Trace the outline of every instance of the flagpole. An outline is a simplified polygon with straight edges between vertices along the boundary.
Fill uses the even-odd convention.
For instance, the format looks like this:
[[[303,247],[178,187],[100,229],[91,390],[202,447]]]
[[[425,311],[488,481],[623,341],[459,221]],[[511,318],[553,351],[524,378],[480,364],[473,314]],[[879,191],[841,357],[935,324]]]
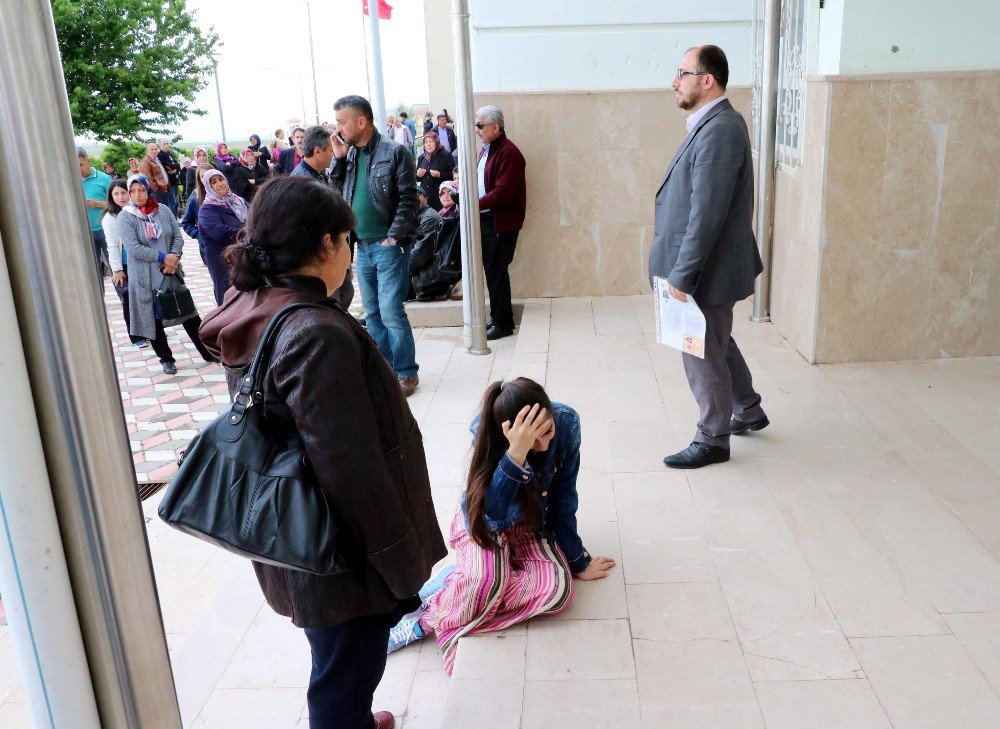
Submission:
[[[385,130],[386,115],[379,26],[378,0],[369,0],[368,24],[369,38],[369,51],[371,64],[372,82],[372,97],[370,101],[372,105],[375,118],[375,129]]]

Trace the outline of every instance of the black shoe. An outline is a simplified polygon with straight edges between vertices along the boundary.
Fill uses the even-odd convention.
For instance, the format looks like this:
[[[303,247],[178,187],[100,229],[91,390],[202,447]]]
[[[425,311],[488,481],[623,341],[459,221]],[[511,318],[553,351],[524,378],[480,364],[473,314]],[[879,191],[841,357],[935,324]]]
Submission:
[[[177,372],[177,368],[175,362],[162,362],[162,369],[165,374],[171,375],[175,375]]]
[[[689,447],[678,453],[666,457],[662,460],[668,467],[680,469],[696,469],[712,464],[725,462],[730,459],[730,449],[701,443],[693,442]]]
[[[486,334],[487,340],[494,340],[506,337],[512,335],[514,330],[513,327],[502,327],[494,324],[487,327]]]
[[[743,435],[751,431],[759,431],[765,428],[770,424],[767,417],[765,416],[755,421],[749,422],[740,421],[734,418],[731,419],[730,430],[731,435]]]

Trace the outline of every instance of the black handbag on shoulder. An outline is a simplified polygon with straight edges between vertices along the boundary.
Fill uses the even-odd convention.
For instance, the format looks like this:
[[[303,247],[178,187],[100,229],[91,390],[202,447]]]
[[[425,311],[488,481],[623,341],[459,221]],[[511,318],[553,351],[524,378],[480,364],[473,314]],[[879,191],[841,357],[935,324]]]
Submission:
[[[194,315],[197,310],[191,293],[184,283],[179,270],[174,274],[164,274],[162,287],[154,291],[154,295],[159,306],[162,318],[166,320],[184,319]]]
[[[338,528],[332,511],[307,460],[300,436],[279,432],[268,422],[263,406],[262,383],[281,324],[292,312],[305,308],[327,308],[323,304],[297,303],[284,307],[272,317],[262,335],[232,407],[203,429],[191,442],[157,512],[168,525],[241,556],[267,564],[299,570],[323,576],[348,571],[348,565],[338,545]]]

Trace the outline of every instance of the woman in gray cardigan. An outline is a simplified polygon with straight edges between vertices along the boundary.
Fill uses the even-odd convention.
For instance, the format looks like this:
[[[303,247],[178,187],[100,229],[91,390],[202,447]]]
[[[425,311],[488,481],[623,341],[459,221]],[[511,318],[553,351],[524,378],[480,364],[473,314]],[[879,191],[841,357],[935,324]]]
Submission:
[[[173,354],[167,341],[165,327],[181,323],[205,362],[219,362],[203,345],[197,331],[202,323],[197,311],[184,318],[164,321],[153,293],[163,285],[164,276],[181,272],[180,261],[183,250],[183,238],[176,218],[165,206],[157,204],[147,178],[141,174],[128,177],[129,204],[124,207],[118,219],[122,244],[126,250],[129,263],[128,283],[130,318],[130,335],[149,338],[166,374],[175,374],[177,370]]]

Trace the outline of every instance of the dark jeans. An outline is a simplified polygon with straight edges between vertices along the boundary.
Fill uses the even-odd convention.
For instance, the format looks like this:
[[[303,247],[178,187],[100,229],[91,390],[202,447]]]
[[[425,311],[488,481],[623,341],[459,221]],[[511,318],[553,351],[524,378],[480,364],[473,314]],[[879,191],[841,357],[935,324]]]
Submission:
[[[401,609],[389,615],[360,618],[332,627],[304,630],[312,651],[312,670],[307,695],[310,729],[370,729],[374,724],[372,713],[373,695],[383,675],[386,665],[389,630],[405,612]]]
[[[217,361],[201,341],[198,331],[202,321],[198,315],[183,322],[183,327],[199,353],[206,362],[213,362]],[[161,320],[156,320],[156,335],[152,343],[152,348],[159,358],[161,363],[174,362],[174,357],[168,343],[166,333]]]
[[[166,204],[168,208],[172,211],[175,217],[177,216],[178,212],[180,197],[178,185],[171,185],[167,193]]]
[[[92,240],[93,244],[96,261],[98,276],[99,281],[103,288],[104,268],[105,262],[108,257],[106,237],[103,230],[91,231]]]
[[[519,231],[496,233],[494,219],[491,213],[483,213],[480,217],[484,270],[490,303],[491,323],[501,328],[514,329],[514,318],[511,297],[511,287],[508,268],[514,257]]]

